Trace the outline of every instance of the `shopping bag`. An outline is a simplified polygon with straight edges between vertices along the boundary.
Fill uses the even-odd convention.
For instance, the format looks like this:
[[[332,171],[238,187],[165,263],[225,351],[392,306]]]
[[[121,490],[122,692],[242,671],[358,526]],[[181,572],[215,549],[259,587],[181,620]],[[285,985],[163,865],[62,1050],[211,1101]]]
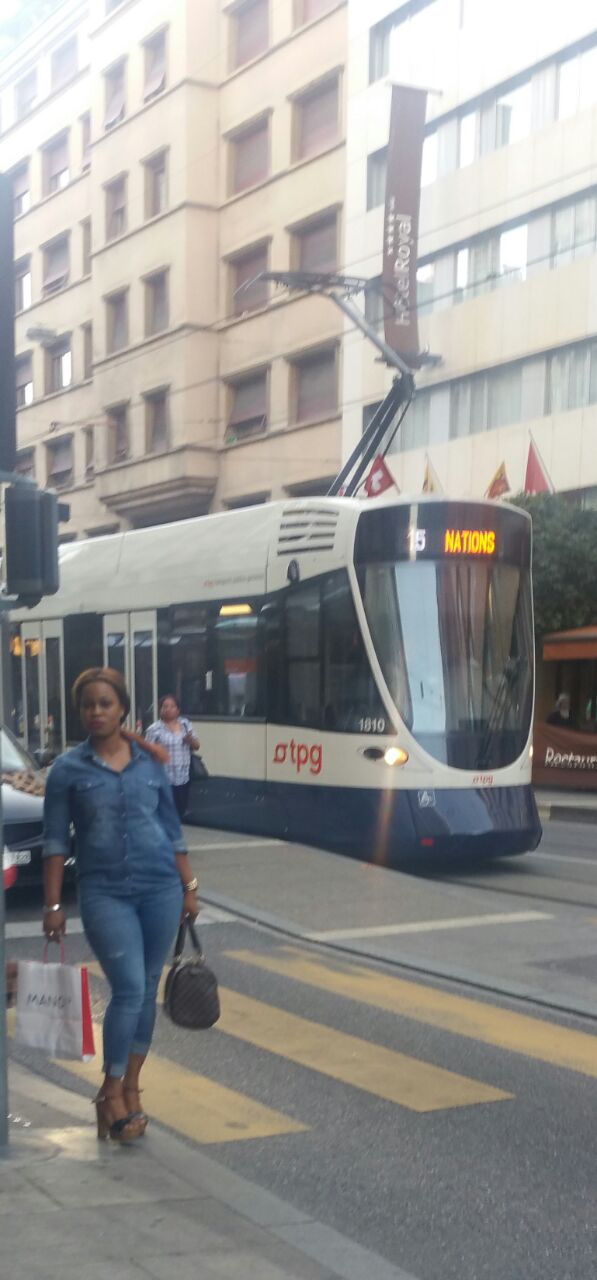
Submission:
[[[62,947],[60,963],[48,963],[46,946],[43,962],[19,961],[18,972],[15,1042],[45,1051],[50,1057],[90,1061],[95,1055],[87,967],[65,965]]]

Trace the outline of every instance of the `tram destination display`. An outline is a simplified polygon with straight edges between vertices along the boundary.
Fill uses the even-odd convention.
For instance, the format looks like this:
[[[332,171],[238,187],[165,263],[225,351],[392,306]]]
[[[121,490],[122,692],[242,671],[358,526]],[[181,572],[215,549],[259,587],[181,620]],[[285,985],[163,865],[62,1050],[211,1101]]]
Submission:
[[[355,564],[368,563],[373,561],[472,560],[483,562],[504,562],[528,568],[530,560],[530,521],[523,512],[479,504],[452,503],[420,503],[365,512],[360,516],[355,545]]]

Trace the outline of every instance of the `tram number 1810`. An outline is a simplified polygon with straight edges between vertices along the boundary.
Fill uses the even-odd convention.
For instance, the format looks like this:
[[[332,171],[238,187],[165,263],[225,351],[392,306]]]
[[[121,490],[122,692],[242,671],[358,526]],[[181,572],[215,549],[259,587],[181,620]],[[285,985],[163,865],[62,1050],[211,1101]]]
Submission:
[[[386,720],[382,717],[364,717],[359,720],[359,731],[363,733],[371,733],[382,734],[386,732]]]

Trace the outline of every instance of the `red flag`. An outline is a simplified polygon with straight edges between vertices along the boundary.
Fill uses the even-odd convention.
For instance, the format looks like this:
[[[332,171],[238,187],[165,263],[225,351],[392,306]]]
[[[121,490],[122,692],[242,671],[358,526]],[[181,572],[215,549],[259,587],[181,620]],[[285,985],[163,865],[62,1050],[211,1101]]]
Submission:
[[[542,493],[553,492],[553,485],[534,442],[531,437],[528,455],[523,492],[530,495]]]
[[[368,497],[377,497],[389,488],[395,485],[395,481],[384,460],[381,456],[377,456],[374,460],[368,476],[364,484],[364,488]]]
[[[504,462],[502,462],[494,474],[485,493],[485,498],[490,499],[496,499],[511,491]]]

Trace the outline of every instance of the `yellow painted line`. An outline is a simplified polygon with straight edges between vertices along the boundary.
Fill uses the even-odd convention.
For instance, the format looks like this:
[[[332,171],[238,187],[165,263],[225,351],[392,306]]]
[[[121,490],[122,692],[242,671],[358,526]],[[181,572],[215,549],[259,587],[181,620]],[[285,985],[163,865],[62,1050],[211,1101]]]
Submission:
[[[273,956],[247,951],[233,951],[226,954],[244,963],[293,979],[339,996],[366,1003],[376,1008],[389,1012],[552,1065],[597,1078],[597,1037],[466,997],[462,997],[356,965],[345,966],[320,963],[297,948],[283,947]]]
[[[423,1113],[509,1099],[512,1095],[482,1083],[300,1017],[228,989],[221,989],[222,1015],[217,1028],[229,1035],[324,1075],[416,1112]]]
[[[144,1099],[149,1115],[167,1126],[200,1144],[228,1143],[306,1131],[307,1126],[246,1096],[154,1054],[150,1054],[143,1070]],[[96,1058],[88,1063],[55,1059],[59,1066],[72,1075],[87,1081],[96,1093],[101,1077],[101,1026],[94,1024]],[[9,1034],[14,1036],[14,1012],[9,1025]]]

